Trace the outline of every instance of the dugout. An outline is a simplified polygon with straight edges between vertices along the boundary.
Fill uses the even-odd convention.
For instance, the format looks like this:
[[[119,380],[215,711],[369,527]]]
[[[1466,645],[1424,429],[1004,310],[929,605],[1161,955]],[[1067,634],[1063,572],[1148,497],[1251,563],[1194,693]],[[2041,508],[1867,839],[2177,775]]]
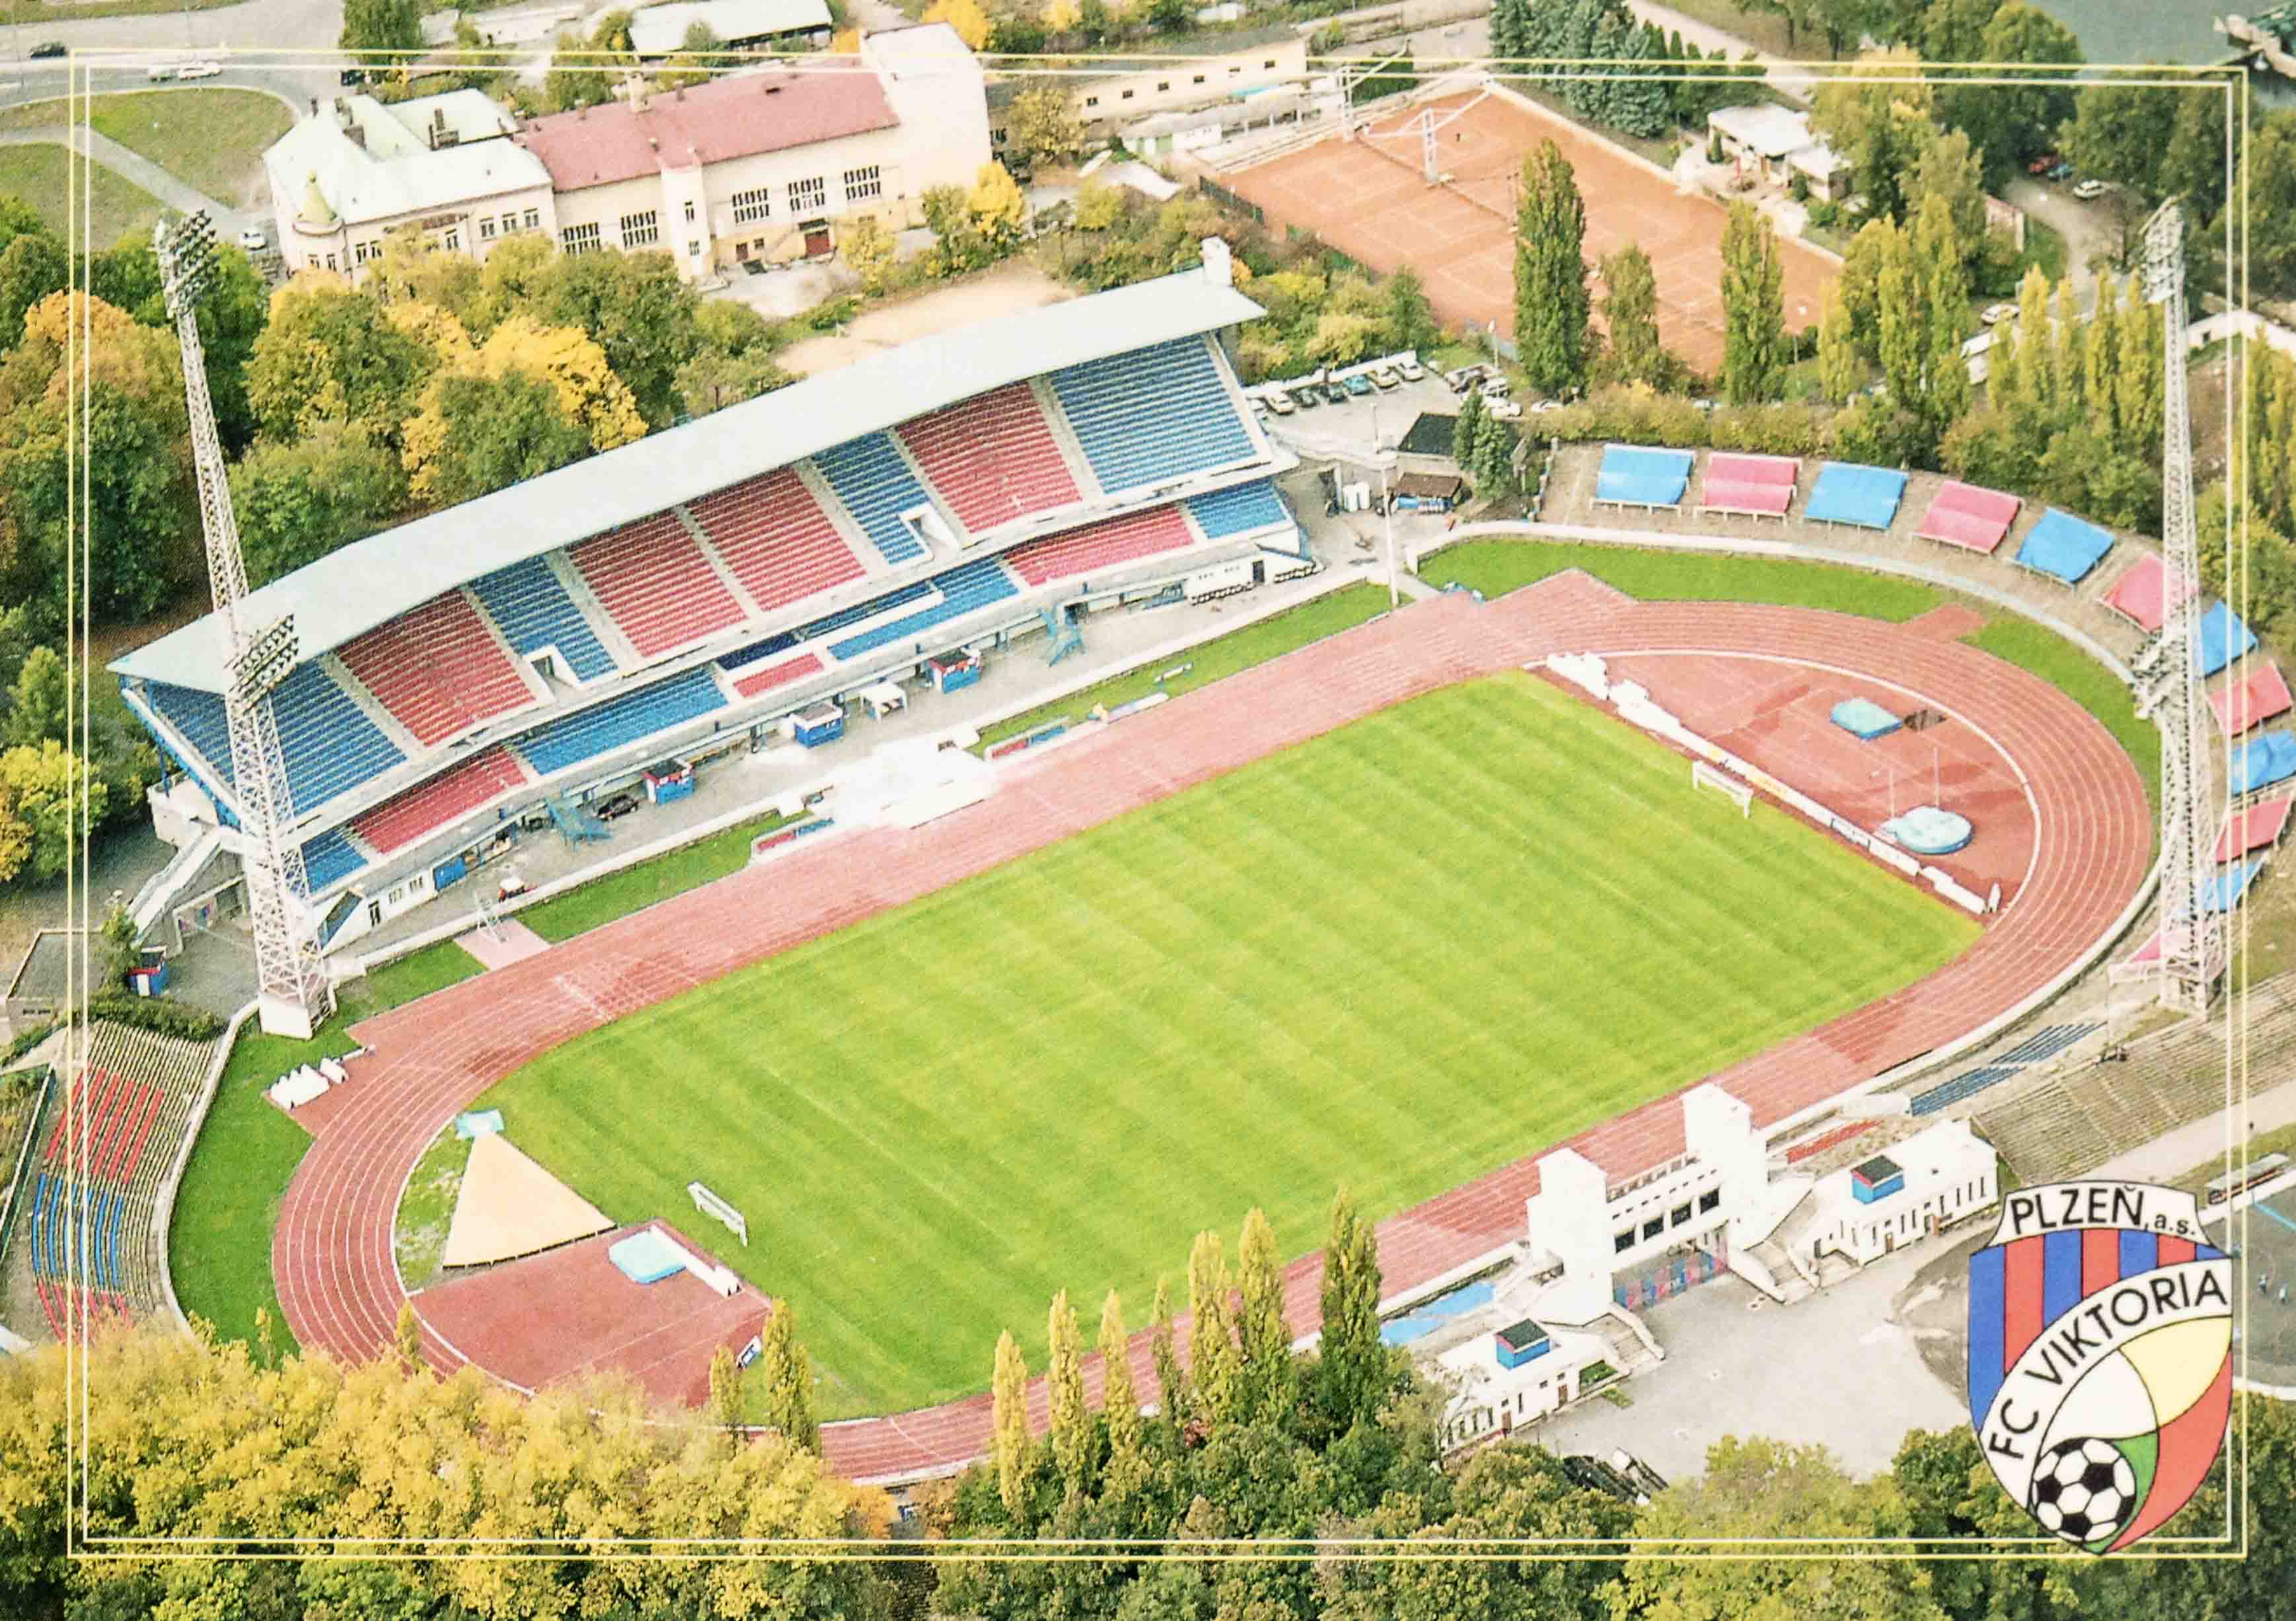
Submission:
[[[844,734],[846,720],[844,709],[835,702],[824,701],[790,716],[786,723],[792,740],[808,748],[821,746],[840,738]]]
[[[690,797],[695,789],[695,771],[691,762],[670,760],[650,764],[641,775],[650,802],[660,804]]]
[[[976,684],[980,679],[984,669],[984,661],[978,650],[966,649],[953,653],[936,656],[927,662],[934,690],[943,695]]]

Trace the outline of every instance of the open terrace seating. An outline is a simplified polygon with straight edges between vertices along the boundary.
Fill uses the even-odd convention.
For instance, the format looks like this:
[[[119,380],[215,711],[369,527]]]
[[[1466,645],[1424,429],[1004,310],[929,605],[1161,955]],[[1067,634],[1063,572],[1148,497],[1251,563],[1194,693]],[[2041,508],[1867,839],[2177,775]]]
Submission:
[[[350,825],[362,842],[386,855],[412,843],[527,781],[508,750],[496,745],[357,817]]]
[[[1004,560],[1029,588],[1119,566],[1150,556],[1181,550],[1193,544],[1194,538],[1177,507],[1167,506],[1114,518],[1033,541],[1005,554]]]
[[[2235,800],[2296,777],[2296,736],[2284,729],[2261,735],[2238,746],[2232,753],[2227,789]]]
[[[1214,540],[1292,522],[1291,514],[1271,480],[1260,480],[1205,495],[1189,498],[1183,504],[1208,539]]]
[[[707,667],[690,671],[558,720],[518,741],[515,746],[538,774],[545,777],[724,707],[726,702]]]
[[[531,557],[472,580],[470,588],[514,649],[529,657],[554,647],[576,681],[587,682],[613,673],[616,662],[581,610],[542,557]]]
[[[2023,539],[2013,560],[2020,566],[2070,586],[2078,585],[2101,563],[2115,543],[2110,531],[2054,507],[2048,509]]]
[[[978,534],[1030,514],[1075,503],[1082,496],[1030,387],[1021,382],[902,424],[898,432],[929,480],[965,528]]]
[[[1103,490],[1113,494],[1249,460],[1255,448],[1205,339],[1192,336],[1071,366],[1050,374],[1049,382]]]
[[[571,547],[568,555],[587,586],[642,658],[654,659],[741,623],[748,615],[676,514],[664,512]]]
[[[793,469],[780,468],[697,499],[687,507],[745,590],[767,613],[863,575],[863,564]]]
[[[2211,916],[2231,911],[2264,864],[2262,859],[2248,859],[2219,868],[2210,878],[2204,889],[2201,902],[2203,911]]]
[[[1916,531],[1916,536],[1990,555],[2004,542],[2021,509],[2021,502],[2014,496],[1949,480],[1939,486]]]
[[[888,564],[896,567],[926,557],[928,550],[900,514],[930,505],[930,498],[887,432],[877,431],[814,455],[813,464]]]
[[[2168,613],[2176,605],[2169,601],[2166,564],[2161,554],[2147,551],[2120,575],[2103,599],[2104,605],[2148,634],[2158,634],[2165,624]]]
[[[1800,465],[1794,457],[1717,452],[1709,457],[1698,506],[1702,511],[1784,518],[1795,497]]]
[[[2267,662],[2240,681],[2210,695],[2209,703],[2220,728],[2229,736],[2239,736],[2290,711],[2292,700],[2287,683],[2276,665]]]
[[[2256,636],[2224,602],[2213,604],[2202,616],[2198,626],[2202,673],[2210,678],[2255,650],[2259,645]]]
[[[1692,451],[1660,449],[1613,444],[1606,447],[1598,467],[1594,500],[1598,504],[1660,508],[1678,508],[1684,498],[1693,463]]]
[[[935,577],[931,583],[940,597],[937,603],[831,645],[832,656],[844,662],[913,637],[931,628],[1018,594],[1019,588],[999,558],[980,559]]]
[[[1808,521],[1887,531],[1894,522],[1908,478],[1902,471],[1830,461],[1823,464],[1804,513]]]
[[[534,695],[463,593],[455,588],[341,646],[337,655],[382,706],[425,747],[438,745],[487,720],[536,703]]]
[[[1916,1095],[1910,1101],[1909,1112],[1916,1117],[1937,1112],[1978,1093],[2021,1072],[2024,1065],[1990,1065],[1964,1072],[1943,1083]]]
[[[2296,796],[2285,795],[2262,802],[2229,814],[2215,847],[2214,860],[2220,865],[2275,846],[2285,832]]]

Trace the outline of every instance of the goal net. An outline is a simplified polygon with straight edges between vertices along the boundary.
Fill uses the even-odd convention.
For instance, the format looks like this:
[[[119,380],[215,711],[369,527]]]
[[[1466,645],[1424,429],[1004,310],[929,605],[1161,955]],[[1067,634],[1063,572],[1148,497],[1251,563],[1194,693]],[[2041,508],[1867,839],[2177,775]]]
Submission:
[[[749,1242],[745,1216],[735,1207],[699,1181],[690,1182],[687,1189],[697,1209],[714,1217],[733,1230],[745,1247]]]
[[[1692,778],[1693,789],[1704,789],[1719,793],[1733,801],[1738,807],[1742,816],[1750,816],[1754,794],[1751,786],[1740,781],[1704,761],[1693,761]]]

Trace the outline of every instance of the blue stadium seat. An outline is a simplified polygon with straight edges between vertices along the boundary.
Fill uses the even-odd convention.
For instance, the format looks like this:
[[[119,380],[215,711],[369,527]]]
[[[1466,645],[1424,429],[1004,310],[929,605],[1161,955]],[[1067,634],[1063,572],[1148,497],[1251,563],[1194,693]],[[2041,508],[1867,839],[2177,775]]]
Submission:
[[[31,1264],[36,1276],[49,1276],[45,1237],[45,1225],[51,1197],[52,1181],[45,1171],[37,1173],[31,1220]]]
[[[152,681],[144,687],[145,701],[198,751],[222,778],[225,787],[234,786],[224,702],[218,695]]]
[[[1993,1065],[1964,1072],[1939,1086],[1915,1096],[1910,1101],[1909,1113],[1915,1116],[1926,1115],[1961,1101],[2021,1072],[2025,1065]]]
[[[928,628],[961,616],[995,602],[1018,595],[1018,586],[998,559],[988,558],[971,563],[936,577],[931,583],[942,593],[939,603],[830,646],[832,654],[840,661],[859,656],[877,648],[914,636]]]
[[[1184,503],[1209,539],[1216,539],[1288,521],[1291,515],[1271,481],[1263,480],[1209,495],[1191,498]]]
[[[571,667],[576,679],[586,682],[613,672],[615,662],[580,610],[542,557],[535,557],[496,571],[472,582],[472,588],[513,647],[523,655],[554,645]]]
[[[2045,1026],[1993,1061],[1997,1064],[2029,1066],[2041,1062],[2069,1048],[2103,1026],[2095,1022],[2080,1024]]]
[[[323,667],[305,663],[293,670],[273,693],[272,702],[294,810],[307,811],[405,761],[406,757]]]
[[[721,656],[718,662],[721,668],[731,671],[763,661],[796,646],[800,638],[797,632],[790,630]]]
[[[357,849],[342,829],[336,827],[306,842],[301,849],[311,893],[316,894],[366,866],[368,858]]]
[[[794,635],[799,642],[819,639],[869,618],[910,602],[922,600],[932,595],[935,582],[928,580],[918,581],[838,612],[801,627]]]
[[[1052,373],[1049,381],[1103,489],[1113,493],[1248,459],[1253,448],[1204,340],[1192,336],[1074,366]]]
[[[898,566],[926,556],[927,549],[899,518],[901,511],[929,504],[929,496],[899,454],[889,434],[879,431],[818,453],[811,459],[839,498],[890,564]]]
[[[726,700],[706,668],[693,670],[551,724],[519,741],[515,746],[545,776],[724,707]]]

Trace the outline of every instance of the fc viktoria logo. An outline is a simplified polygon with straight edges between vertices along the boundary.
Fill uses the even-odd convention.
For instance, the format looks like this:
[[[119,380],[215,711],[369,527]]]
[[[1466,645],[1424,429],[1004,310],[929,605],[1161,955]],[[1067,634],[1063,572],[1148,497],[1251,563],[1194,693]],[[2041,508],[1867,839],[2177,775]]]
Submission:
[[[2094,1181],[2030,1187],[2007,1196],[1993,1241],[1970,1259],[1970,1409],[1982,1451],[2005,1489],[2048,1532],[2095,1553],[2119,1551],[2156,1530],[2189,1500],[2210,1469],[2226,1436],[2231,1395],[2232,1280],[2230,1258],[2202,1241],[2195,1195],[2148,1184]]]

